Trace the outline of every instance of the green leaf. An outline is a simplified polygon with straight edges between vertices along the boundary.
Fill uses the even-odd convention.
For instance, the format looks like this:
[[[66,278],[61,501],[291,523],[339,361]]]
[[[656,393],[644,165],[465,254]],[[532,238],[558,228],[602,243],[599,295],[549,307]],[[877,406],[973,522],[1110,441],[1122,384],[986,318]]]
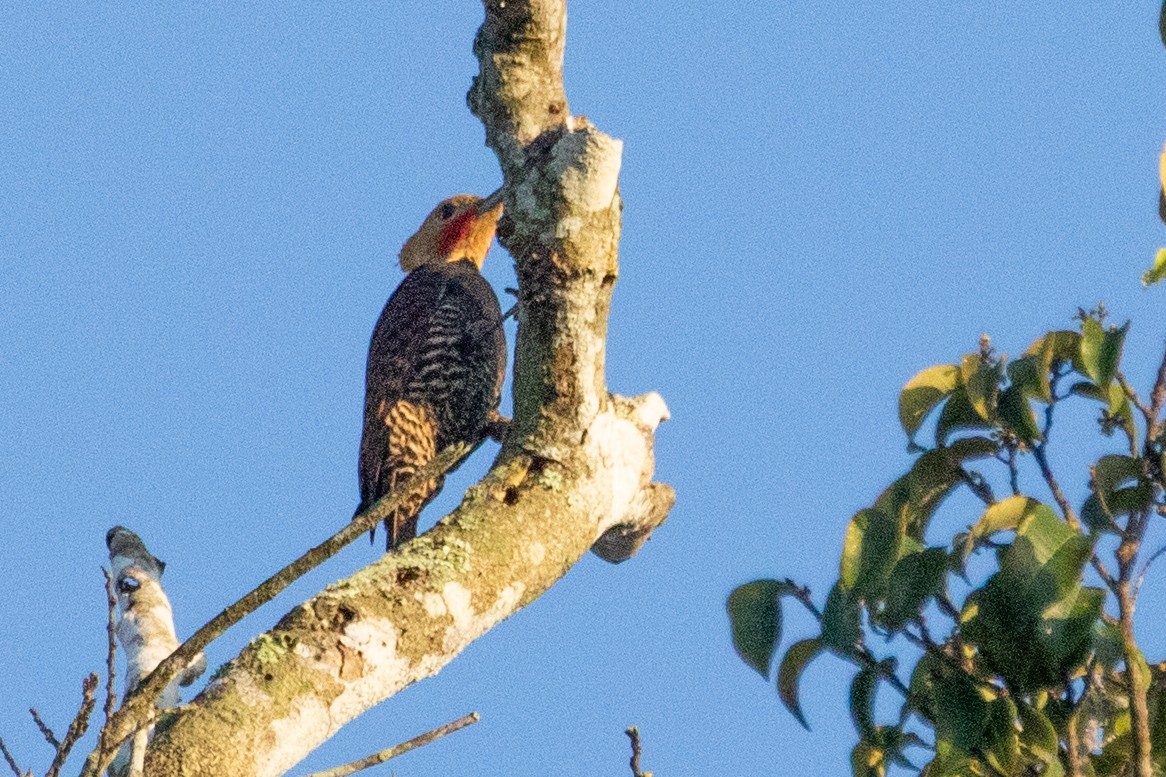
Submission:
[[[1101,370],[1101,351],[1105,333],[1102,324],[1092,317],[1086,317],[1082,322],[1082,336],[1080,354],[1085,373],[1098,386],[1108,383],[1100,380]]]
[[[1080,666],[1089,656],[1094,646],[1094,626],[1101,618],[1106,593],[1100,588],[1082,587],[1043,612],[1042,645],[1049,654],[1055,665],[1064,669]]]
[[[908,475],[908,498],[901,515],[904,527],[909,536],[922,538],[927,524],[936,509],[960,481],[960,465],[946,448],[938,448],[926,452],[917,458]]]
[[[1047,403],[1051,402],[1051,388],[1049,374],[1049,366],[1043,363],[1042,354],[1034,356],[1025,356],[1011,362],[1007,365],[1007,372],[1011,385],[1017,386],[1025,397],[1038,400]]]
[[[821,641],[826,646],[843,655],[851,656],[861,637],[860,611],[858,598],[845,588],[840,580],[832,589],[828,597],[823,611]]]
[[[1129,765],[1133,762],[1133,745],[1132,736],[1128,733],[1116,737],[1107,743],[1100,754],[1092,759],[1092,764],[1097,777],[1116,777],[1127,774]]]
[[[1124,640],[1119,626],[1100,618],[1093,626],[1092,638],[1094,655],[1098,664],[1104,668],[1113,669],[1117,668],[1125,660],[1124,645]]]
[[[782,581],[763,579],[742,585],[732,591],[727,600],[727,608],[731,623],[733,645],[740,658],[765,678],[769,677],[771,661],[781,637],[781,617],[780,596],[792,590],[792,584]]]
[[[988,720],[988,709],[972,678],[963,673],[948,669],[935,679],[936,734],[938,739],[950,744],[955,749],[963,753],[970,753],[980,746]]]
[[[988,507],[980,519],[972,528],[970,536],[973,542],[983,539],[996,532],[1016,530],[1025,518],[1041,507],[1048,508],[1035,499],[1015,494]]]
[[[1025,748],[1043,763],[1047,764],[1052,760],[1057,758],[1059,741],[1056,729],[1046,715],[1040,710],[1022,701],[1017,705],[1019,719],[1021,724],[1020,741]]]
[[[1081,334],[1071,330],[1055,330],[1047,333],[1033,342],[1025,352],[1024,356],[1033,356],[1048,353],[1050,361],[1055,360],[1065,362],[1072,362],[1079,357]]]
[[[1156,253],[1152,267],[1144,272],[1141,277],[1142,284],[1146,287],[1160,283],[1166,276],[1166,248],[1159,248]],[[1166,221],[1166,215],[1162,215],[1165,210],[1163,206],[1166,202],[1166,197],[1159,191],[1159,211],[1163,221]]]
[[[1165,46],[1166,44],[1166,0],[1164,0],[1160,13],[1159,24],[1160,38]],[[1166,172],[1162,176],[1165,181],[1166,179]],[[1166,183],[1163,183],[1163,187],[1166,188]]]
[[[984,458],[993,456],[999,451],[999,444],[990,438],[979,436],[956,439],[943,449],[954,462],[962,463],[968,460]]]
[[[908,700],[904,702],[902,718],[905,719],[910,711],[917,712],[922,719],[929,722],[934,722],[936,716],[935,707],[935,691],[937,679],[946,669],[940,661],[931,654],[924,654],[917,663],[910,678]]]
[[[778,675],[778,684],[779,696],[782,702],[804,728],[810,730],[799,705],[799,683],[805,668],[812,660],[822,652],[824,646],[819,639],[806,639],[793,644],[786,653],[781,662]]]
[[[957,387],[959,379],[959,368],[953,365],[938,365],[923,370],[910,379],[901,392],[899,402],[899,414],[901,424],[908,437],[912,438],[928,414]]]
[[[1098,386],[1107,390],[1117,370],[1120,360],[1124,339],[1129,327],[1129,322],[1119,328],[1104,329],[1098,321],[1092,318],[1086,318],[1082,323],[1081,359],[1086,375]]]
[[[961,376],[969,403],[982,420],[989,423],[994,422],[996,401],[1001,375],[1001,367],[997,365],[986,365],[979,354],[964,355],[961,364]]]
[[[875,508],[897,520],[910,538],[921,539],[931,516],[956,485],[962,482],[960,469],[963,462],[994,455],[998,449],[997,443],[987,437],[971,437],[954,440],[950,445],[925,452],[916,461],[910,471],[887,488],[875,503]]]
[[[1081,509],[1081,518],[1093,533],[1107,532],[1118,533],[1119,528],[1102,506],[1096,494],[1091,494],[1086,500]]]
[[[904,514],[904,508],[910,500],[910,473],[907,473],[896,480],[883,491],[875,502],[873,509],[884,513],[899,521],[901,525],[905,525]]]
[[[903,556],[896,564],[888,582],[884,608],[879,614],[878,619],[881,624],[892,631],[897,631],[918,616],[927,600],[943,592],[949,560],[946,550],[942,548],[929,548],[924,551]]]
[[[1001,421],[1016,434],[1018,438],[1027,443],[1040,442],[1041,434],[1031,407],[1021,387],[1014,384],[1001,393],[998,400],[998,412]]]
[[[936,445],[945,445],[950,434],[958,430],[992,428],[993,424],[984,420],[971,404],[966,391],[961,387],[953,391],[942,409],[936,425]]]
[[[1017,713],[1016,705],[1008,698],[1003,697],[993,700],[988,706],[988,717],[983,736],[981,748],[988,763],[1002,774],[1011,775],[1017,770],[1020,762],[1020,746],[1019,737],[1015,724]]]
[[[1149,507],[1153,499],[1153,485],[1145,478],[1142,460],[1122,455],[1106,455],[1091,467],[1092,485],[1097,503],[1107,518],[1115,518],[1120,515],[1139,512]],[[1119,487],[1132,481],[1134,485],[1124,488]]]
[[[897,558],[901,534],[899,522],[879,510],[867,509],[859,512],[852,519],[848,527],[840,567],[840,581],[843,586],[854,591],[856,596],[875,598],[879,596]]]
[[[850,714],[861,739],[867,740],[874,729],[873,712],[874,697],[878,681],[877,671],[872,667],[863,667],[855,676],[850,687]]]

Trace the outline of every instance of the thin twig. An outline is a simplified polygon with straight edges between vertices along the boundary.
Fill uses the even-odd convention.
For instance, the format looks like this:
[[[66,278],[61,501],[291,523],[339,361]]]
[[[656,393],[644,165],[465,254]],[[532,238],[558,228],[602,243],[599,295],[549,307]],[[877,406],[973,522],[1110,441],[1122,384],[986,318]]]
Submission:
[[[1155,383],[1151,393],[1151,402],[1147,435],[1147,444],[1155,440],[1161,435],[1163,420],[1161,416],[1163,407],[1166,403],[1166,351],[1164,351],[1163,358],[1160,364]]]
[[[56,737],[54,733],[44,722],[35,708],[30,708],[29,711],[37,727],[49,745],[55,750],[59,750],[61,743]]]
[[[101,574],[105,579],[105,596],[107,615],[105,626],[105,704],[101,710],[105,715],[98,738],[98,748],[103,756],[105,755],[106,728],[110,725],[114,706],[117,702],[117,691],[113,691],[113,682],[118,663],[118,593],[113,587],[113,574],[104,567],[101,567]]]
[[[625,734],[630,738],[632,754],[629,763],[634,777],[652,777],[651,772],[643,772],[640,768],[641,746],[641,741],[638,729],[635,725],[626,729]]]
[[[965,483],[976,497],[980,499],[986,506],[990,507],[996,503],[995,497],[990,485],[979,473],[972,473],[959,466],[957,469],[961,481]]]
[[[1039,466],[1041,473],[1061,511],[1067,523],[1073,528],[1079,531],[1081,526],[1079,519],[1061,488],[1048,462],[1045,452],[1048,430],[1051,425],[1052,404],[1046,410],[1046,429],[1043,434],[1045,441],[1033,447],[1033,454]]]
[[[1054,498],[1061,510],[1068,524],[1073,528],[1079,530],[1081,526],[1076,514],[1061,488],[1048,463],[1044,450],[1044,443],[1034,447],[1033,452],[1043,476]]]
[[[958,623],[961,617],[960,611],[951,600],[945,591],[935,597],[936,604],[944,614]]]
[[[1146,405],[1140,398],[1123,373],[1119,371],[1115,376],[1119,384],[1127,398],[1141,413],[1145,421],[1148,428],[1153,425],[1155,415],[1151,408]]]
[[[1097,554],[1093,554],[1089,560],[1094,569],[1105,584],[1115,595],[1118,593],[1118,582],[1111,573]]]
[[[1012,445],[1008,449],[1007,465],[1009,469],[1009,482],[1013,495],[1015,496],[1020,494],[1019,479],[1019,468],[1017,462],[1017,454],[1018,450],[1016,446]]]
[[[1067,523],[1073,528],[1079,531],[1081,526],[1076,514],[1061,488],[1048,462],[1046,451],[1053,422],[1055,404],[1064,397],[1058,397],[1056,393],[1057,382],[1067,373],[1057,372],[1050,378],[1050,393],[1052,400],[1046,405],[1044,413],[1045,419],[1044,427],[1041,431],[1041,443],[1032,446],[1033,454],[1037,461],[1042,475],[1047,484]]]
[[[787,579],[783,582],[793,587],[789,594],[796,600],[802,604],[817,620],[821,621],[822,617],[822,613],[813,602],[810,589],[806,586],[799,586],[792,579]]]
[[[211,642],[232,626],[273,598],[302,576],[336,554],[353,541],[383,521],[417,492],[427,487],[429,481],[446,473],[478,446],[458,442],[446,448],[427,464],[419,469],[395,492],[379,500],[352,518],[351,522],[329,538],[287,565],[207,622],[165,659],[128,695],[105,729],[104,753],[91,753],[81,774],[86,777],[95,777],[104,770],[117,747],[136,731],[143,727],[159,694]]]
[[[19,768],[13,757],[7,748],[2,738],[0,738],[0,753],[2,753],[6,761],[16,777],[25,777],[25,773]]]
[[[328,770],[310,773],[304,777],[343,777],[380,764],[395,757],[425,745],[477,722],[481,718],[477,712],[472,712],[458,719],[402,743],[370,755],[364,758]]]
[[[75,744],[85,733],[88,727],[90,717],[95,706],[95,694],[99,684],[99,678],[96,673],[92,673],[84,679],[82,684],[83,696],[81,706],[68,728],[63,742],[59,746],[56,755],[44,777],[57,777]]]
[[[1137,599],[1150,565],[1166,552],[1166,545],[1163,545],[1154,552],[1144,563],[1139,573],[1133,588],[1133,594],[1135,599]]]

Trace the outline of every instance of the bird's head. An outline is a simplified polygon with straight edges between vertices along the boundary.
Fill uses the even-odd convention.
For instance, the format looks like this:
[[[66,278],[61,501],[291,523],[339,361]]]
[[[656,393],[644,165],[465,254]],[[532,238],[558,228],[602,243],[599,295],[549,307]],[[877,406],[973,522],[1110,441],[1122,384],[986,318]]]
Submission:
[[[416,233],[406,241],[400,252],[399,259],[401,268],[407,273],[423,265],[444,263],[467,259],[480,269],[493,239],[497,223],[502,211],[501,197],[496,194],[484,199],[473,195],[462,194],[443,200],[429,213]]]

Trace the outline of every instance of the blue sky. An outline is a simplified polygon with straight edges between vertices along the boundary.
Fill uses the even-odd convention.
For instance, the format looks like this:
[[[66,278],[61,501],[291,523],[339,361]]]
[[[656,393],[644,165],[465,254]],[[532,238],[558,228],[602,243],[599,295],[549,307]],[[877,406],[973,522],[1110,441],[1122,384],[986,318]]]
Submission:
[[[543,598],[480,640],[443,672],[369,712],[314,754],[297,773],[350,760],[477,709],[480,724],[393,763],[396,774],[619,774],[627,768],[626,725],[641,727],[645,767],[659,774],[843,775],[854,735],[843,702],[851,671],[831,658],[814,665],[803,680],[808,734],[730,650],[723,601],[732,586],[760,576],[795,576],[822,597],[833,580],[846,521],[909,463],[895,411],[898,389],[918,369],[973,349],[982,330],[1010,354],[1100,299],[1131,327],[1126,364],[1134,383],[1148,387],[1163,344],[1163,289],[1142,290],[1137,278],[1166,237],[1154,205],[1166,67],[1153,4],[852,2],[679,4],[652,2],[572,4],[565,74],[571,108],[624,141],[624,237],[609,340],[609,387],[624,394],[659,389],[674,414],[658,433],[658,476],[678,489],[677,508],[638,557],[616,568],[588,556]],[[395,252],[436,201],[455,192],[493,190],[501,175],[463,98],[476,68],[469,46],[482,14],[478,3],[385,3],[11,4],[0,11],[0,500],[8,583],[0,599],[0,732],[23,766],[43,770],[50,754],[24,711],[33,704],[61,731],[76,707],[81,676],[103,664],[103,533],[117,522],[134,528],[169,566],[165,577],[183,635],[347,520],[357,500],[356,465],[367,338],[384,301],[400,279]],[[231,631],[209,654],[215,666],[311,593],[375,559],[377,550],[359,542]],[[1099,451],[1088,407],[1059,419],[1053,466],[1082,464]],[[1166,654],[1166,630],[1152,612],[1166,601],[1166,585],[1150,576],[1139,628],[1151,659]],[[421,521],[431,524],[488,463],[487,449],[452,479]],[[512,262],[496,246],[486,270],[498,290],[514,284]],[[947,519],[954,527],[975,519],[973,505],[954,499]],[[1083,497],[1087,472],[1070,468],[1066,488]],[[800,615],[787,623],[787,641],[810,633]]]

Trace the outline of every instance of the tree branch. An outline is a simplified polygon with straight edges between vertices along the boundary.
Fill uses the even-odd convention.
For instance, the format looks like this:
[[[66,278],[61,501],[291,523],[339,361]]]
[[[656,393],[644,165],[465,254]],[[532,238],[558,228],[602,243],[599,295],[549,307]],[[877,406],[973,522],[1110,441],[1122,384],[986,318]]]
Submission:
[[[68,728],[64,739],[58,746],[54,759],[44,777],[58,777],[74,745],[86,732],[91,714],[95,706],[95,694],[99,684],[98,674],[92,673],[83,680],[82,687],[83,694],[80,708]]]
[[[25,777],[25,773],[20,769],[12,755],[5,744],[2,738],[0,738],[0,752],[15,776],[16,777]]]
[[[29,712],[33,719],[36,726],[46,741],[55,751],[60,749],[61,743],[56,737],[54,733],[44,722],[35,708],[30,708]]]
[[[498,236],[516,260],[520,291],[514,385],[514,418],[494,468],[438,526],[294,609],[269,632],[252,641],[191,703],[160,721],[146,758],[146,772],[154,777],[230,774],[240,777],[282,774],[354,717],[412,683],[436,673],[479,636],[542,594],[609,531],[624,526],[639,539],[664,520],[674,498],[670,487],[652,483],[654,431],[668,410],[656,393],[629,400],[608,394],[604,376],[606,323],[617,267],[620,207],[617,182],[622,144],[568,114],[561,78],[565,16],[564,0],[491,0],[474,46],[482,68],[468,99],[502,165],[507,205]]]
[[[641,749],[641,741],[639,732],[637,726],[631,726],[624,731],[629,738],[632,752],[629,764],[634,777],[652,777],[652,772],[643,772],[640,767]]]
[[[1164,420],[1162,416],[1163,407],[1166,406],[1166,350],[1164,350],[1163,357],[1158,370],[1155,382],[1150,396],[1151,402],[1147,432],[1147,443],[1151,443],[1161,436]]]
[[[458,719],[399,744],[347,764],[323,771],[312,773],[304,777],[345,777],[359,771],[378,765],[398,756],[428,744],[447,735],[460,730],[479,721],[481,716],[476,712],[472,712]]]

